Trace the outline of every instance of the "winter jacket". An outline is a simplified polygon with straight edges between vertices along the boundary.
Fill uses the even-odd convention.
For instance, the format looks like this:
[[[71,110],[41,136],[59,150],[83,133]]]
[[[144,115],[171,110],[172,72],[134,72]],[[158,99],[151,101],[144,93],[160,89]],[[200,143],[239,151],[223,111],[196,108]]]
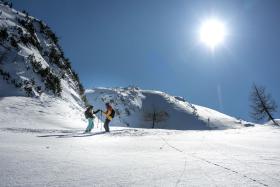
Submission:
[[[103,112],[106,117],[106,119],[110,120],[111,122],[112,118],[112,115],[111,117],[112,111],[113,110],[111,106],[107,108],[106,112]]]
[[[89,109],[85,111],[85,116],[87,119],[90,118],[94,118],[94,115],[92,114],[95,114],[99,112],[101,110],[94,111],[91,109]]]

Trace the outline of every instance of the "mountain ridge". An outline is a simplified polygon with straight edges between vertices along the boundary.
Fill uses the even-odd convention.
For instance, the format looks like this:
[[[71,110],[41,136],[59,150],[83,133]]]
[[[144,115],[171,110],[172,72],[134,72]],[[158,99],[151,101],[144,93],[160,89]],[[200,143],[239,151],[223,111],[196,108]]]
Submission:
[[[72,68],[70,60],[66,58],[62,49],[59,43],[58,38],[48,25],[42,21],[31,16],[29,16],[27,12],[21,12],[16,10],[5,4],[0,2],[0,39],[1,43],[0,48],[0,96],[8,96],[13,95],[20,96],[39,97],[43,94],[53,97],[63,99],[81,106],[83,106],[86,99],[84,96],[84,89],[77,74]]]
[[[238,119],[208,108],[190,103],[180,96],[172,96],[164,92],[152,90],[143,90],[137,87],[115,88],[110,88],[98,87],[100,88],[88,89],[86,91],[86,95],[90,104],[97,108],[100,108],[104,110],[105,103],[108,102],[112,104],[116,111],[116,116],[111,125],[141,128],[159,128],[166,129],[189,130],[200,130],[221,129],[238,128],[248,126],[253,126],[254,124]]]

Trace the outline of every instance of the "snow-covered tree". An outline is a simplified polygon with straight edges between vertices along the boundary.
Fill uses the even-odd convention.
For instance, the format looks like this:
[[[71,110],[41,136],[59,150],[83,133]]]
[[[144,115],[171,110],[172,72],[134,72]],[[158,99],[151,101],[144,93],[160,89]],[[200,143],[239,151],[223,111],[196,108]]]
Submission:
[[[274,119],[272,115],[273,113],[277,111],[277,106],[275,102],[272,98],[271,95],[266,93],[266,91],[265,87],[261,86],[258,86],[254,84],[252,87],[251,98],[250,96],[251,101],[251,105],[252,110],[251,114],[254,119],[258,121],[262,120],[265,118],[267,118],[272,121],[275,125],[279,125]]]

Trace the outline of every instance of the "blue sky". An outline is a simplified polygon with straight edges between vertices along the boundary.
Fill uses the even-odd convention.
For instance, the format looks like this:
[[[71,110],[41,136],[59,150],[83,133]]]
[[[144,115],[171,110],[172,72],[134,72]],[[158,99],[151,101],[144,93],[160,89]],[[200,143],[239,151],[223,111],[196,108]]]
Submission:
[[[83,84],[88,88],[100,86],[108,87],[136,85],[144,89],[154,89],[185,97],[189,102],[209,107],[234,116],[249,119],[249,94],[253,82],[265,86],[280,106],[280,99],[279,73],[280,67],[280,0],[238,0],[230,1],[222,0],[218,1],[194,0],[88,0],[81,1],[75,0],[13,0],[14,7],[20,10],[27,10],[32,15],[46,22],[56,33],[60,38],[60,43],[66,54],[72,62],[73,68],[78,72]],[[211,52],[207,47],[199,42],[198,29],[202,21],[213,16],[218,18],[226,24],[229,33],[223,45],[216,48],[215,52]],[[275,115],[280,119],[280,111]]]

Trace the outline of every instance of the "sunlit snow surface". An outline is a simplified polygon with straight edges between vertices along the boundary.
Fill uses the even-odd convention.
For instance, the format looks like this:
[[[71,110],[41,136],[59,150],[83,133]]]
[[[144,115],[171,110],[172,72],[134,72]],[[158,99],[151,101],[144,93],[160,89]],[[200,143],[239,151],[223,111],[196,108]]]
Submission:
[[[113,128],[111,134],[104,134],[97,130],[90,134],[82,134],[82,130],[52,130],[40,129],[36,130],[21,128],[0,129],[0,148],[1,152],[0,159],[1,171],[0,176],[1,186],[91,186],[95,185],[108,186],[207,186],[280,186],[280,156],[279,129],[268,127],[253,127],[241,129],[217,131],[188,131],[152,130],[117,128]]]
[[[261,186],[280,186],[280,129],[272,126],[259,126],[227,130],[194,130],[184,131],[119,127],[111,127],[111,134],[104,134],[98,119],[95,120],[96,124],[94,131],[90,134],[82,134],[86,126],[86,122],[79,117],[62,102],[57,101],[47,102],[48,100],[41,102],[36,99],[21,97],[5,97],[0,99],[0,186],[120,186]]]

